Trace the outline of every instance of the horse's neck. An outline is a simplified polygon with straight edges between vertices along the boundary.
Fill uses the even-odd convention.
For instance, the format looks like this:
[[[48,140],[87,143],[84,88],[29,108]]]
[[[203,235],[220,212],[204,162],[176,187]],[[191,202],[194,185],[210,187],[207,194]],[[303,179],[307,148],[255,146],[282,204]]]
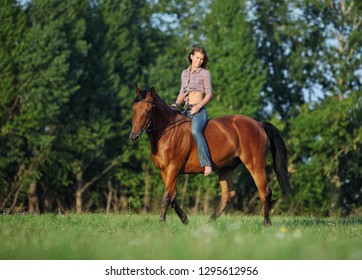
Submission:
[[[165,132],[168,128],[171,123],[176,119],[178,114],[167,106],[166,104],[161,101],[157,101],[155,111],[154,113],[150,128],[151,131],[148,133],[149,141],[150,139],[151,149],[153,154],[156,154],[158,150],[158,146],[159,140],[163,137]]]
[[[153,125],[157,127],[158,126],[168,125],[170,123],[174,121],[177,116],[177,112],[176,112],[171,109],[164,103],[160,100],[158,100],[158,102],[156,105],[156,110],[154,119],[154,123]]]
[[[177,118],[178,113],[175,111],[169,108],[169,106],[162,101],[161,100],[157,100],[155,104],[155,107],[150,127],[150,131],[149,135],[152,142],[156,142],[162,137],[164,133],[172,123],[174,123]]]

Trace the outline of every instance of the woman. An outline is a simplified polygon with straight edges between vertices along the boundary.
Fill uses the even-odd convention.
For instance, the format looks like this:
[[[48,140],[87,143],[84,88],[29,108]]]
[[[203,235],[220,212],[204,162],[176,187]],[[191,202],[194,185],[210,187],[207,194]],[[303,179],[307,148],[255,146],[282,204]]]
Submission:
[[[186,115],[191,118],[192,134],[197,146],[199,159],[201,167],[204,167],[204,176],[208,176],[212,171],[210,156],[207,144],[203,135],[203,131],[205,127],[208,118],[205,106],[212,98],[212,91],[211,74],[206,68],[208,61],[208,57],[205,49],[200,46],[195,46],[189,54],[188,59],[190,66],[181,73],[181,88],[176,100],[176,102],[170,105],[172,108],[176,108],[184,101],[185,103]]]

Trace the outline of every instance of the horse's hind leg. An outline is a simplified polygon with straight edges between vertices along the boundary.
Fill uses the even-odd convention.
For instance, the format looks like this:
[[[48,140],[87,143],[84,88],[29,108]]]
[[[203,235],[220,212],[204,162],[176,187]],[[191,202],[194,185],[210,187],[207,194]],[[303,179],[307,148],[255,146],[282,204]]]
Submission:
[[[236,196],[235,188],[233,184],[233,178],[234,168],[224,168],[219,171],[218,175],[221,188],[222,192],[222,196],[218,206],[213,213],[210,218],[210,221],[213,221],[220,217],[221,215],[234,197]]]
[[[257,160],[258,164],[253,167],[247,166],[246,166],[250,172],[258,189],[260,198],[263,206],[264,225],[266,226],[270,226],[271,224],[270,216],[269,216],[271,205],[272,192],[270,188],[268,187],[265,169],[265,158]]]

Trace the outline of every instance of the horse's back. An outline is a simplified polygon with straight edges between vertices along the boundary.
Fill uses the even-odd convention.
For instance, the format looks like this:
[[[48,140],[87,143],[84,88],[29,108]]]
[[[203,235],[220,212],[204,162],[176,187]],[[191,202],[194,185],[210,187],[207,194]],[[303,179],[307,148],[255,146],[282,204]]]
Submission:
[[[236,115],[231,115],[214,118],[209,120],[205,129],[205,137],[211,140],[216,137],[220,134],[223,134],[223,138],[228,136],[233,138],[242,136],[245,137],[248,135],[253,136],[257,136],[261,133],[264,134],[265,132],[261,123],[247,116],[235,114]]]
[[[265,149],[267,138],[265,131],[261,123],[245,115],[230,115],[221,117],[215,118],[209,120],[205,129],[204,134],[209,147],[211,157],[213,162],[220,167],[226,164],[233,158],[240,158],[244,163],[249,156],[250,152],[256,149]]]

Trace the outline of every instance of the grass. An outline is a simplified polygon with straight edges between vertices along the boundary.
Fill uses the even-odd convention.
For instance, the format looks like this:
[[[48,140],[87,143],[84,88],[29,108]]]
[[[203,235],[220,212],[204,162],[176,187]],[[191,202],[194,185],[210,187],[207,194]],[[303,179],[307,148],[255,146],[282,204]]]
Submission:
[[[112,259],[121,260],[155,260],[164,259],[173,260],[204,259],[208,260],[219,259],[297,260],[333,259],[338,260],[362,259],[362,218],[336,219],[319,219],[307,217],[272,217],[273,226],[267,228],[262,225],[262,217],[258,216],[225,215],[212,224],[208,224],[208,217],[197,215],[191,216],[191,221],[188,226],[184,226],[175,215],[170,213],[166,224],[159,224],[157,215],[117,215],[91,214],[77,215],[73,214],[59,215],[54,214],[34,215],[0,215],[0,259],[5,260],[33,259],[38,260],[76,260],[81,259],[108,260]]]

